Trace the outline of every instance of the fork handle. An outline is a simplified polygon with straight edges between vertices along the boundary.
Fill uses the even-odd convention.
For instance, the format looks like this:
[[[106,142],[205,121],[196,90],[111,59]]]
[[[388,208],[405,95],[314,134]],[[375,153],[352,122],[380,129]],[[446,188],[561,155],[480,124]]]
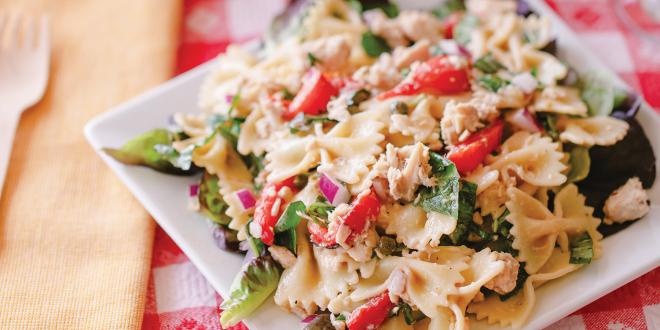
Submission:
[[[19,121],[21,112],[22,109],[11,110],[7,111],[6,110],[0,111],[0,198],[2,195],[3,187],[11,154],[16,128]]]

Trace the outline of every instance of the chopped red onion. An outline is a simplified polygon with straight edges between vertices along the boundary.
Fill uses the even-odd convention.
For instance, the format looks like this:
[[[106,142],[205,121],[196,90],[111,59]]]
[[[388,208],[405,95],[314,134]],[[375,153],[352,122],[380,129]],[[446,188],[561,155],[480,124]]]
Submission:
[[[516,110],[508,119],[515,126],[521,129],[534,133],[543,131],[541,124],[537,120],[535,116],[525,108]]]
[[[197,197],[199,193],[199,184],[191,184],[189,187],[189,197]]]
[[[309,323],[318,317],[318,314],[314,314],[310,315],[304,318],[301,322],[304,323]]]
[[[331,178],[325,174],[321,174],[319,182],[319,188],[325,197],[333,206],[337,206],[342,203],[346,203],[350,200],[350,195],[347,189],[339,182]]]
[[[536,89],[538,84],[537,80],[528,72],[526,72],[515,75],[510,82],[522,90],[525,94],[529,94],[533,93]]]
[[[255,206],[256,202],[256,200],[251,191],[247,189],[241,189],[235,193],[241,203],[241,207],[242,206],[244,210],[246,210],[250,209]]]
[[[225,101],[228,103],[232,103],[234,98],[234,95],[228,94],[229,95],[225,95]]]
[[[439,48],[445,53],[451,55],[456,55],[463,56],[467,58],[471,58],[470,52],[461,45],[454,40],[450,39],[444,39],[439,42]]]

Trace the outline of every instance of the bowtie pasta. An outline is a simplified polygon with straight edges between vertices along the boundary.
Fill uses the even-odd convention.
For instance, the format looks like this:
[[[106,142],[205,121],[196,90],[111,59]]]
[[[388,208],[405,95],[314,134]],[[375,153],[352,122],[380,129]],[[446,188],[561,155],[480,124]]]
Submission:
[[[116,160],[179,175],[202,173],[199,185],[192,186],[190,207],[203,213],[215,228],[221,248],[248,255],[223,305],[222,326],[231,326],[246,317],[267,299],[309,321],[308,329],[469,329],[469,318],[521,328],[534,309],[535,290],[544,283],[573,272],[608,253],[602,249],[603,232],[610,233],[649,212],[647,190],[655,179],[655,160],[650,144],[634,117],[640,105],[637,97],[612,85],[601,73],[578,72],[556,56],[557,46],[549,19],[535,14],[520,0],[450,0],[432,11],[404,10],[387,1],[319,0],[299,3],[299,13],[282,16],[257,52],[230,45],[202,85],[199,101],[202,113],[175,113],[170,128],[147,132],[118,149],[106,149]]]

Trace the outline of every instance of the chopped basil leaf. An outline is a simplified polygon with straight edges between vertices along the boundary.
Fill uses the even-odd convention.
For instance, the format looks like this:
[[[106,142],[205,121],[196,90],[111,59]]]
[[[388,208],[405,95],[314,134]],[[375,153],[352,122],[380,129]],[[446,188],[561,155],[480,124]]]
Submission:
[[[571,254],[569,262],[572,264],[589,264],[594,256],[593,246],[593,242],[589,234],[585,232],[584,234],[576,238],[570,242],[571,250]]]
[[[335,316],[335,320],[341,321],[345,321],[346,319],[345,315],[341,314],[339,314]]]
[[[465,11],[466,9],[464,1],[460,0],[447,0],[439,7],[433,10],[432,13],[441,20],[445,18],[455,12],[461,11]]]
[[[309,52],[308,51],[307,56],[308,60],[310,64],[310,66],[313,66],[318,63],[322,63],[322,61],[316,57],[313,53]]]
[[[448,215],[454,218],[458,219],[459,211],[458,198],[460,185],[459,184],[459,174],[454,164],[436,153],[430,152],[429,164],[431,165],[436,184],[432,187],[422,187],[420,190],[420,195],[415,205],[421,207],[427,212],[436,212]]]
[[[399,12],[399,8],[395,3],[385,0],[361,0],[357,2],[359,2],[360,6],[360,13],[373,9],[379,9],[383,11],[388,18],[394,18],[398,16]],[[354,5],[354,8],[358,7]]]
[[[308,181],[309,177],[308,179],[309,174],[305,173],[306,174],[299,174],[295,176],[293,185],[298,189],[301,190],[307,185]]]
[[[536,116],[542,125],[545,132],[554,140],[559,140],[559,133],[556,127],[557,118],[554,114],[541,112],[536,112]]]
[[[391,50],[390,46],[387,43],[385,39],[377,35],[370,31],[362,33],[361,44],[367,55],[371,57],[377,57],[381,54],[386,52],[390,52]]]
[[[502,86],[506,84],[506,82],[498,76],[489,74],[488,74],[481,76],[478,80],[479,84],[489,90],[493,92],[497,92]]]
[[[397,312],[392,316],[397,316],[402,313],[405,321],[407,325],[413,325],[414,323],[423,319],[427,316],[422,313],[422,312],[418,310],[414,310],[411,306],[404,302],[400,302],[397,306]]]
[[[290,92],[287,88],[283,88],[282,91],[282,95],[283,99],[288,100],[293,100],[295,96],[294,94]]]
[[[301,201],[294,201],[289,204],[284,211],[278,220],[274,228],[276,232],[282,232],[286,231],[290,229],[295,229],[298,224],[300,223],[301,219],[300,213],[305,213],[306,209],[305,204]]]
[[[502,64],[495,59],[491,54],[488,54],[478,59],[474,62],[473,66],[478,69],[485,73],[489,74],[496,73],[498,70],[506,68]]]
[[[307,215],[314,218],[322,220],[327,220],[329,214],[336,208],[328,203],[326,199],[320,196],[318,196],[315,202],[312,203],[307,209]]]
[[[252,236],[249,230],[250,226],[250,223],[255,221],[251,218],[245,226],[249,229],[247,230],[246,230],[248,238],[247,239],[249,248],[250,248],[255,256],[259,256],[263,255],[266,250],[266,247],[264,243],[259,239]]]
[[[455,245],[463,244],[468,236],[470,229],[474,223],[472,219],[473,217],[474,208],[476,201],[476,191],[477,185],[473,183],[464,180],[460,180],[460,188],[458,196],[458,213],[456,229],[449,236],[452,241]]]
[[[311,131],[314,123],[327,123],[334,124],[338,122],[325,116],[318,116],[306,115],[303,113],[298,113],[288,124],[291,132],[294,134],[298,132],[307,132]]]
[[[295,255],[297,255],[297,234],[295,226],[294,228],[290,228],[284,231],[275,233],[274,241],[276,245],[283,246],[289,250]]]
[[[538,71],[537,67],[533,67],[530,71],[530,73],[534,78],[538,78]]]
[[[501,235],[505,238],[509,236],[509,232],[512,226],[512,224],[506,220],[506,218],[510,213],[509,209],[505,209],[503,213],[496,219],[493,220],[492,229],[493,233],[495,233]]]
[[[479,25],[479,19],[473,15],[468,14],[463,17],[455,27],[453,32],[454,40],[461,44],[466,45],[470,42],[471,38],[472,31]]]

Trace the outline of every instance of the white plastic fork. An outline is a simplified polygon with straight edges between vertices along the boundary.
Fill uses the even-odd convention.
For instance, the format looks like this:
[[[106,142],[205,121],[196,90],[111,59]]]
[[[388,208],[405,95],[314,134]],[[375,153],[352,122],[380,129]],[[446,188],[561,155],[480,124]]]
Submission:
[[[22,112],[35,104],[42,98],[46,88],[49,74],[50,42],[47,16],[42,16],[38,18],[26,16],[19,13],[8,14],[0,12],[0,195],[1,197],[8,165],[11,154],[15,132]]]

